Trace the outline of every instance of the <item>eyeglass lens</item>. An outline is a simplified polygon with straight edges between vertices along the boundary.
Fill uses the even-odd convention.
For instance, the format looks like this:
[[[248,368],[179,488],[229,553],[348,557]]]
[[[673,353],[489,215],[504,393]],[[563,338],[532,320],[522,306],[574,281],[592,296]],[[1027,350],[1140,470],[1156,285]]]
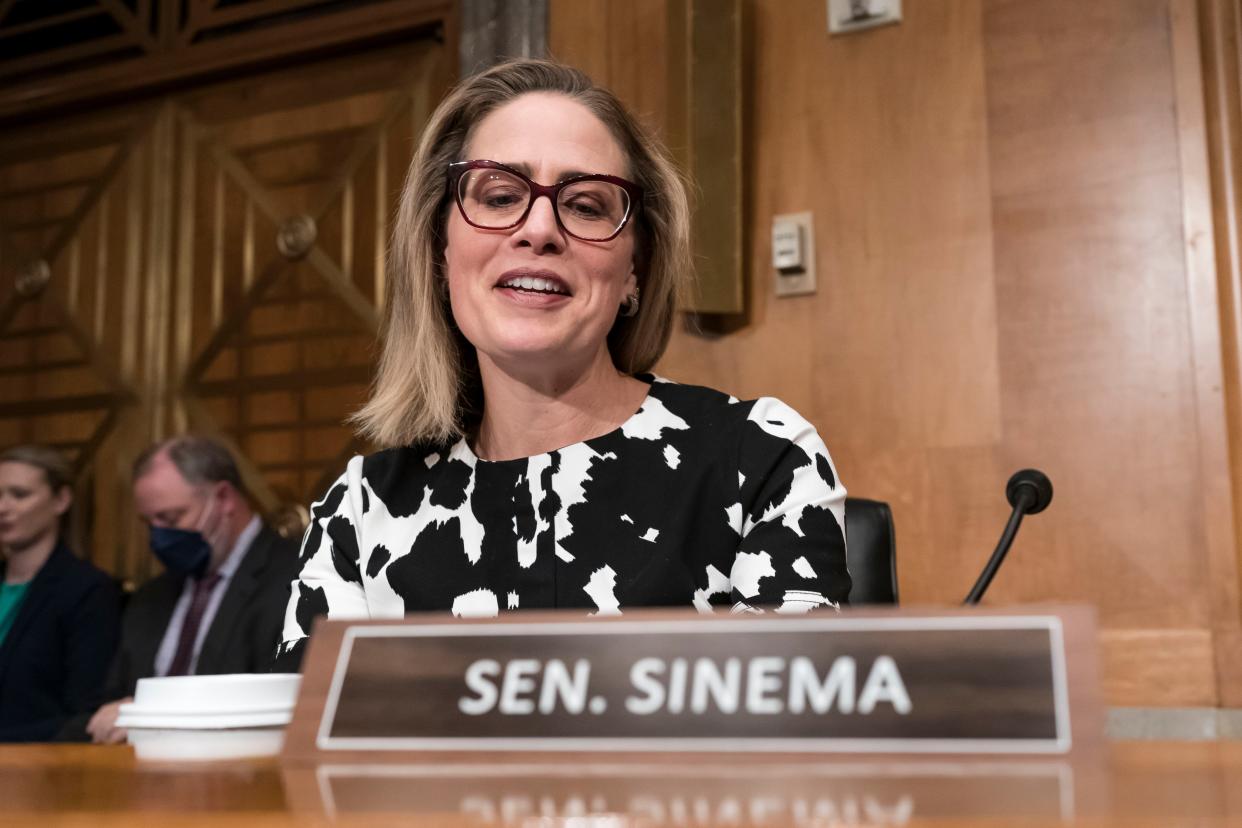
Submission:
[[[561,188],[557,197],[556,210],[562,224],[569,233],[584,240],[601,240],[613,236],[625,220],[629,210],[629,195],[624,188],[610,182],[589,180],[574,183]],[[484,228],[501,229],[514,226],[523,216],[531,197],[530,187],[523,179],[503,170],[489,169],[475,169],[464,172],[459,183],[459,199],[466,216],[471,223]]]

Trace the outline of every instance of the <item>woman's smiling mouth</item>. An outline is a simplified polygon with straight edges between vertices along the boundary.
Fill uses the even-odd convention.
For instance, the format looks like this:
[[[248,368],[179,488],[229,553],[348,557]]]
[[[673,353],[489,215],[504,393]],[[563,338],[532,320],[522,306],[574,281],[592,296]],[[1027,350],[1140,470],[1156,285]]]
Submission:
[[[501,278],[495,287],[520,294],[529,294],[549,296],[572,296],[571,292],[566,284],[556,275],[547,271],[521,271],[510,271]]]

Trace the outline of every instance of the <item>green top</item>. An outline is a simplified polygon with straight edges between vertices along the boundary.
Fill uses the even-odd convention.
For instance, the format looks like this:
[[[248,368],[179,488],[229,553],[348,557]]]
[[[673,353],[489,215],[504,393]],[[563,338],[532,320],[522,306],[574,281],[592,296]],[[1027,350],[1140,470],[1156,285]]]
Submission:
[[[0,645],[2,645],[17,615],[18,610],[27,592],[30,582],[14,584],[0,583]]]

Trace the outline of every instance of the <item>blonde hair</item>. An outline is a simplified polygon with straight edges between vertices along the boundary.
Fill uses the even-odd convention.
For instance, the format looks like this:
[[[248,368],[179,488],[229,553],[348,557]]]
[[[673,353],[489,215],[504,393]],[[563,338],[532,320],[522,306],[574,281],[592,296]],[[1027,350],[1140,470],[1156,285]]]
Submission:
[[[39,469],[42,473],[48,486],[54,494],[65,488],[72,489],[74,481],[73,467],[67,457],[58,450],[38,444],[27,444],[9,447],[0,452],[0,463],[10,462],[19,463]]]
[[[624,107],[612,93],[595,85],[583,72],[552,61],[523,59],[505,62],[462,82],[443,100],[429,120],[407,174],[393,231],[388,301],[382,329],[382,353],[369,402],[351,418],[364,436],[380,446],[449,442],[464,433],[481,417],[483,402],[476,353],[455,324],[443,282],[446,221],[454,203],[446,185],[448,164],[459,160],[473,129],[493,110],[527,93],[546,92],[562,94],[585,106],[609,129],[629,162],[628,176],[645,191],[634,219],[636,237],[636,273],[642,301],[638,315],[618,318],[607,338],[612,360],[619,371],[631,374],[649,370],[666,349],[679,304],[692,278],[686,186],[666,150]]]
[[[61,452],[50,447],[37,444],[25,444],[10,447],[0,452],[0,463],[20,463],[38,469],[42,474],[53,495],[58,495],[64,490],[68,490],[72,505],[74,478],[74,468],[68,458]],[[60,517],[58,525],[58,533],[62,541],[67,533],[70,525],[70,510],[66,510]]]

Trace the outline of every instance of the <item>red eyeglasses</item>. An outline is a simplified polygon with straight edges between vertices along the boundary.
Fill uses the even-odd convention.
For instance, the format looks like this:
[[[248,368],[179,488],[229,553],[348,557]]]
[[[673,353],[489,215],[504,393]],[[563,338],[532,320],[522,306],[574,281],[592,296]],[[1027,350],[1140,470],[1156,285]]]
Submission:
[[[568,234],[581,240],[599,242],[611,240],[620,234],[641,200],[643,190],[637,185],[620,177],[598,174],[576,176],[552,185],[540,185],[515,169],[493,161],[471,160],[451,163],[448,168],[448,184],[465,221],[476,228],[500,230],[516,227],[526,219],[536,198],[547,196],[552,204],[558,225]]]

